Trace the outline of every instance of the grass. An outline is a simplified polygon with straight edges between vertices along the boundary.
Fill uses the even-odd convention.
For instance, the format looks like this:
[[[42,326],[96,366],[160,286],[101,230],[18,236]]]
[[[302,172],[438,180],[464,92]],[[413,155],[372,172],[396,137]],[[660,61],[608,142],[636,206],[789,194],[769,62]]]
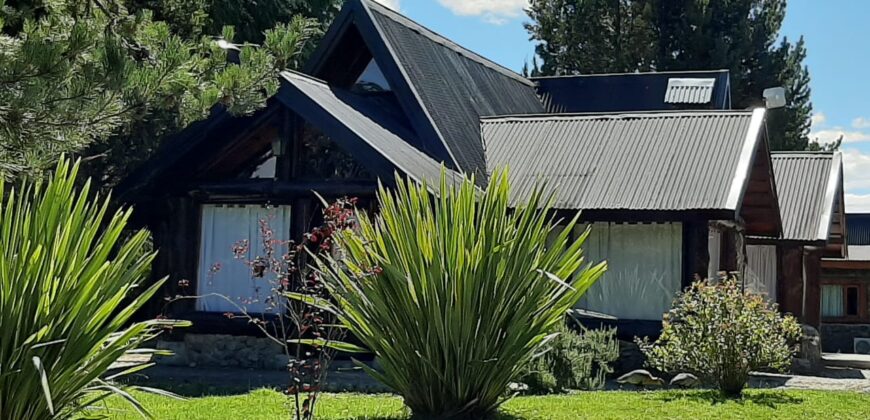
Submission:
[[[714,391],[669,391],[639,392],[617,391],[587,392],[571,395],[517,397],[507,402],[502,408],[500,417],[507,420],[520,419],[659,419],[672,418],[771,419],[837,419],[870,418],[870,395],[857,393],[809,391],[749,390],[741,401],[722,401]],[[157,419],[176,420],[206,420],[239,419],[258,420],[288,418],[287,399],[279,393],[271,390],[258,390],[242,395],[195,398],[182,401],[149,394],[136,395]],[[326,394],[318,406],[318,419],[405,419],[409,416],[398,397],[390,395]],[[110,419],[140,419],[137,415],[117,399],[109,402]]]

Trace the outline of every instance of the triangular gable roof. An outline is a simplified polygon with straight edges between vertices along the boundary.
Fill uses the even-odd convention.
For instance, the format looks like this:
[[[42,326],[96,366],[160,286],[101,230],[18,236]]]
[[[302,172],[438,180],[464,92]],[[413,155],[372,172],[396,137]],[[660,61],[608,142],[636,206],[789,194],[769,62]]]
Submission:
[[[832,236],[831,228],[835,222],[834,215],[839,211],[842,215],[842,207],[843,181],[843,172],[842,157],[840,153],[822,152],[772,152],[772,159],[783,222],[783,240],[810,242],[827,242]]]
[[[485,156],[479,133],[479,118],[484,116],[546,112],[535,92],[534,84],[521,76],[454,43],[432,31],[383,6],[367,0],[349,0],[306,67],[305,73],[320,77],[331,54],[342,54],[334,48],[352,26],[358,30],[406,112],[422,142],[422,149],[428,154],[466,172],[476,172],[481,180],[485,174]]]
[[[396,171],[418,182],[425,180],[430,190],[437,193],[443,164],[413,147],[415,140],[405,126],[383,109],[383,103],[371,98],[328,86],[323,81],[295,72],[282,72],[281,87],[265,108],[252,116],[232,116],[222,108],[217,108],[209,118],[192,124],[166,140],[157,153],[123,181],[117,189],[121,200],[127,202],[146,200],[164,190],[163,182],[177,182],[177,169],[189,172],[191,157],[201,157],[204,151],[215,149],[214,139],[226,141],[236,138],[236,134],[255,129],[280,109],[288,108],[316,127],[352,156],[363,166],[387,184],[392,184]],[[448,182],[454,184],[464,178],[461,174],[446,167]]]
[[[702,111],[613,114],[514,116],[484,119],[481,128],[487,151],[487,164],[489,172],[504,165],[509,166],[513,200],[520,203],[541,181],[556,189],[556,208],[568,210],[598,211],[607,216],[617,215],[620,211],[659,213],[705,213],[708,218],[744,219],[748,230],[767,236],[779,236],[781,227],[763,127],[764,109],[751,111]]]
[[[377,171],[382,177],[395,171],[406,175],[417,182],[425,182],[432,189],[438,188],[443,165],[412,146],[407,139],[410,134],[377,107],[367,103],[367,98],[344,90],[328,86],[324,82],[297,72],[286,71],[281,74],[284,84],[276,97],[305,120],[314,125],[365,166],[381,168],[388,167],[386,171],[382,169]],[[464,179],[463,175],[450,169],[445,169],[451,185]]]

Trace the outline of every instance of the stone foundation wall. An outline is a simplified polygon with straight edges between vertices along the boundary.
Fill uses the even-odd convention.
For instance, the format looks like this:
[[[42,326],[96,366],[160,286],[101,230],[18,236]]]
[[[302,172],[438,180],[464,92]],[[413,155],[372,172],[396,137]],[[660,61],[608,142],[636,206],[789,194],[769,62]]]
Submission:
[[[853,353],[854,349],[854,338],[870,338],[870,324],[826,324],[821,325],[820,331],[823,351],[828,352]]]
[[[243,336],[200,334],[185,334],[183,341],[157,341],[157,348],[171,351],[175,354],[171,356],[157,357],[156,362],[160,364],[179,366],[191,366],[232,367],[285,370],[289,359],[284,354],[281,346],[269,339]]]

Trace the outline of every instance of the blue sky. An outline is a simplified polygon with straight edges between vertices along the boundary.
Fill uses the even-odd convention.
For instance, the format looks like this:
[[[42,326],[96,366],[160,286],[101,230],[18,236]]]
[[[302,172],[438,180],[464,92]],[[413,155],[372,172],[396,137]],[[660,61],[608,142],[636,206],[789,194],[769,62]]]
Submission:
[[[870,211],[870,79],[870,50],[865,43],[870,37],[870,24],[866,21],[870,13],[870,0],[839,0],[835,2],[823,2],[816,0],[790,0],[788,4],[787,15],[781,34],[793,41],[803,34],[807,43],[808,55],[806,62],[810,69],[814,116],[813,137],[827,142],[843,135],[845,140],[842,149],[845,162],[846,200],[849,211]],[[533,56],[533,47],[522,25],[527,19],[522,9],[528,0],[380,0],[427,27],[480,54],[514,70],[518,70]]]

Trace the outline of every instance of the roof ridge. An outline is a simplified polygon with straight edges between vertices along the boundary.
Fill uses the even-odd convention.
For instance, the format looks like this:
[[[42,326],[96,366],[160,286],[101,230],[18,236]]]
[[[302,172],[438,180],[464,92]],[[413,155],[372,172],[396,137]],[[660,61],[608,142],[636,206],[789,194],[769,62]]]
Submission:
[[[726,116],[751,116],[753,110],[657,110],[653,111],[643,111],[621,112],[614,113],[610,112],[594,113],[565,113],[543,114],[522,114],[487,116],[480,116],[481,122],[500,122],[512,120],[520,120],[524,121],[535,120],[543,121],[548,120],[605,119],[648,118],[672,117],[721,115]]]
[[[831,158],[836,154],[836,152],[830,151],[771,151],[771,157],[774,158],[796,157],[811,158],[816,158],[820,157]]]
[[[612,76],[630,76],[659,75],[672,75],[692,73],[708,73],[712,74],[727,73],[731,72],[727,69],[707,69],[705,70],[682,70],[660,71],[625,72],[621,73],[617,72],[613,73],[598,73],[576,74],[528,77],[532,81],[544,79],[573,78]]]
[[[381,4],[375,1],[369,0],[360,0],[366,6],[402,25],[403,25],[442,46],[450,49],[464,57],[514,80],[529,86],[534,86],[534,82],[514,71],[458,44],[444,36],[418,23],[404,15]]]

